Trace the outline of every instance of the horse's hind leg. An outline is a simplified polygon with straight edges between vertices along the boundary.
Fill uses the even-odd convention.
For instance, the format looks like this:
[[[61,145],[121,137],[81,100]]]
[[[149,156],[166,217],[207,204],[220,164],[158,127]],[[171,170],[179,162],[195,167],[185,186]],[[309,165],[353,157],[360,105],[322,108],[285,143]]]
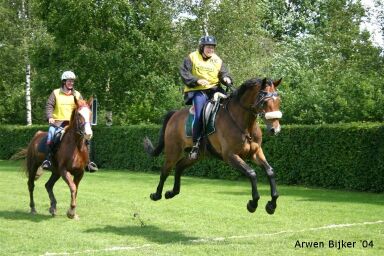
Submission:
[[[195,160],[191,160],[188,158],[183,158],[177,163],[175,168],[174,183],[173,189],[166,192],[165,194],[165,198],[168,199],[172,198],[180,192],[180,186],[181,176],[184,170],[195,163],[196,162]]]
[[[249,200],[247,207],[248,211],[252,213],[255,212],[255,211],[258,206],[258,201],[260,197],[260,196],[257,189],[257,177],[255,172],[251,167],[247,165],[245,161],[241,159],[238,155],[233,155],[228,158],[230,164],[235,168],[245,175],[250,179],[252,191],[252,200]]]
[[[277,204],[276,202],[279,195],[277,191],[275,178],[275,174],[272,167],[269,165],[261,148],[259,148],[259,149],[254,156],[253,159],[257,164],[263,167],[268,177],[269,183],[270,184],[271,196],[272,200],[268,202],[266,206],[266,210],[268,214],[274,214]]]
[[[37,213],[35,208],[34,195],[34,189],[35,185],[34,183],[38,167],[39,166],[35,166],[29,161],[27,161],[28,179],[28,183],[27,181],[30,198],[30,212],[31,214],[35,214]]]
[[[166,160],[163,166],[161,171],[159,183],[157,187],[156,192],[150,194],[150,198],[155,201],[156,201],[162,198],[162,194],[163,188],[165,182],[168,177],[171,170],[174,165],[174,163],[170,161]]]
[[[48,193],[50,201],[50,206],[49,211],[52,216],[55,216],[57,211],[56,206],[57,202],[54,195],[53,191],[53,187],[54,185],[60,177],[61,176],[57,174],[52,172],[52,173],[48,181],[46,182],[45,187]]]
[[[29,203],[30,208],[30,212],[31,214],[35,214],[37,213],[35,208],[34,195],[33,196],[34,190],[34,186],[35,188],[34,181],[34,177],[35,176],[31,177],[31,174],[29,174],[28,183],[27,181],[29,193],[30,199],[30,205]]]

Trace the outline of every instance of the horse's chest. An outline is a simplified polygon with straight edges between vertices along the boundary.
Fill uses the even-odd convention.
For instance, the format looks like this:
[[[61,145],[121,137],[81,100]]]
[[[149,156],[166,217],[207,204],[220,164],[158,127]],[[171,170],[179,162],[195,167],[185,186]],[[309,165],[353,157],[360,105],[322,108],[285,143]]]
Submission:
[[[260,146],[256,143],[252,141],[251,142],[247,141],[243,144],[243,146],[241,152],[239,155],[243,158],[249,158],[253,155],[255,154],[259,147]]]

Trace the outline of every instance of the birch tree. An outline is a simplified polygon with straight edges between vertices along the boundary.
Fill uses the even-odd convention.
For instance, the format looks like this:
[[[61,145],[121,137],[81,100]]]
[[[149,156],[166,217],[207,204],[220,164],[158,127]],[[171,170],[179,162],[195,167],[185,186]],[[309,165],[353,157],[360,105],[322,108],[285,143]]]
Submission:
[[[29,55],[29,45],[31,32],[29,20],[29,10],[28,1],[26,0],[22,0],[21,3],[21,17],[23,25],[23,48],[24,52],[25,70],[25,94],[26,116],[26,121],[27,125],[32,125],[32,115],[31,92],[31,67]]]

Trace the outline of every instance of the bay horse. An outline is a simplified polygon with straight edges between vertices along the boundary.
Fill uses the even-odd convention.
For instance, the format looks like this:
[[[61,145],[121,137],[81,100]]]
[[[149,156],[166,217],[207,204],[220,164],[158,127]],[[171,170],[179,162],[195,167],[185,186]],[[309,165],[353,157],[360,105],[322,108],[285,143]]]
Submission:
[[[80,182],[84,174],[84,170],[88,161],[88,149],[86,144],[86,140],[90,140],[93,134],[90,123],[91,115],[91,107],[92,99],[87,101],[83,100],[78,100],[74,97],[76,106],[72,113],[69,125],[64,128],[65,131],[57,150],[52,157],[52,162],[51,175],[49,179],[44,185],[48,193],[50,201],[50,206],[49,211],[52,216],[55,216],[57,212],[56,206],[57,202],[53,191],[53,187],[59,178],[62,177],[69,187],[71,195],[70,207],[67,212],[67,216],[72,219],[79,219],[78,215],[76,214],[77,194]],[[25,171],[28,178],[28,186],[30,198],[30,209],[32,214],[36,213],[34,198],[33,194],[35,185],[34,182],[39,176],[37,172],[45,157],[44,152],[39,152],[39,145],[43,139],[47,136],[47,132],[37,131],[25,151],[26,157],[26,167]]]
[[[274,135],[281,131],[279,119],[283,116],[280,110],[280,98],[276,90],[282,79],[275,81],[268,79],[253,78],[246,81],[225,99],[217,113],[215,123],[216,131],[205,138],[208,151],[248,177],[251,183],[252,193],[252,198],[247,204],[248,211],[252,213],[256,210],[260,196],[257,189],[257,179],[255,171],[244,161],[249,158],[264,169],[268,177],[272,198],[266,205],[267,214],[274,214],[276,207],[276,202],[279,195],[277,191],[274,171],[267,161],[262,149],[262,131],[255,119],[260,115],[266,125],[268,133]],[[184,153],[193,146],[192,139],[185,134],[185,123],[188,116],[188,108],[177,111],[171,111],[166,114],[163,122],[157,147],[154,147],[148,136],[144,138],[144,149],[151,156],[158,156],[164,149],[165,160],[161,170],[160,179],[155,193],[150,194],[150,198],[155,201],[161,199],[164,184],[171,170],[175,167],[174,182],[173,189],[165,193],[166,200],[172,198],[180,193],[180,179],[184,170],[200,159],[192,160]]]

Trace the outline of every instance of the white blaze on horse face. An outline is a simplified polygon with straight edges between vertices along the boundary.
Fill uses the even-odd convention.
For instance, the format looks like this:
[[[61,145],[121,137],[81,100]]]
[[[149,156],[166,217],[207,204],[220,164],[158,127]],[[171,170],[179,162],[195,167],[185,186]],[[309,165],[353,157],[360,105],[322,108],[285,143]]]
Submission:
[[[266,123],[268,132],[275,135],[279,133],[281,130],[280,122],[279,121],[282,117],[282,113],[279,109],[279,102],[275,101],[278,99],[276,96],[273,96],[271,101],[267,102],[270,104],[269,107],[269,111],[265,112],[263,117],[265,122]]]
[[[92,138],[93,132],[91,128],[90,118],[91,114],[91,112],[89,108],[87,107],[83,107],[77,111],[81,114],[84,119],[85,123],[84,127],[85,139],[90,140]]]

